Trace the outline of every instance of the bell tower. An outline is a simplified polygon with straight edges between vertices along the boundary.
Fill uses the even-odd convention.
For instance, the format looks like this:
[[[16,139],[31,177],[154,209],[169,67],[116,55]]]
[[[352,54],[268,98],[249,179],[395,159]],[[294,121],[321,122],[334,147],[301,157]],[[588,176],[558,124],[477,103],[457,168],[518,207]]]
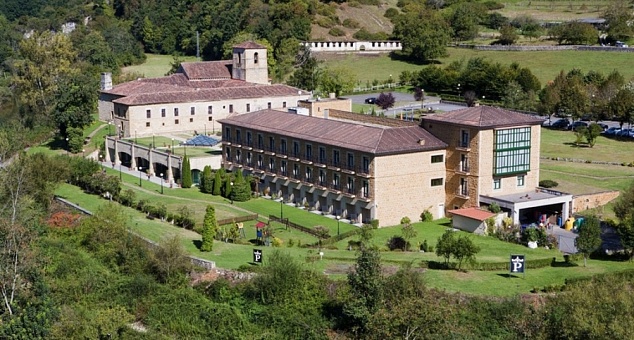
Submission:
[[[245,42],[232,47],[233,49],[232,78],[259,84],[270,84],[268,77],[267,50],[266,47],[254,42]]]

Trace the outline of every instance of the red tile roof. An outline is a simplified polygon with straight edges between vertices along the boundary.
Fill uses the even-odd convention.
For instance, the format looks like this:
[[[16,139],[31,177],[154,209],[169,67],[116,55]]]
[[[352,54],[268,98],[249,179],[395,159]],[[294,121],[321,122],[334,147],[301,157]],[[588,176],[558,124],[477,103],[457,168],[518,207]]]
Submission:
[[[232,46],[235,48],[254,49],[266,49],[266,47],[252,41],[248,41]]]
[[[449,213],[469,218],[480,221],[483,221],[487,219],[496,215],[490,211],[484,210],[477,208],[473,207],[471,208],[457,209],[448,211]]]
[[[227,79],[231,79],[232,60],[222,60],[220,61],[194,62],[185,62],[181,63],[180,71],[186,75],[189,80],[206,80]]]
[[[259,85],[247,83],[245,86],[224,87],[200,89],[196,88],[190,88],[156,87],[154,91],[148,91],[144,93],[134,94],[123,97],[113,100],[114,103],[122,104],[130,106],[139,105],[146,105],[168,103],[181,103],[201,101],[215,101],[233,99],[288,96],[307,95],[311,93],[289,86],[280,84],[270,85]]]
[[[380,155],[394,154],[444,149],[447,145],[419,126],[390,127],[384,126],[371,126],[329,119],[319,118],[272,110],[264,110],[238,115],[220,120],[221,124],[231,125],[320,143]]]
[[[493,128],[508,127],[522,125],[537,125],[543,123],[542,119],[527,114],[519,113],[495,107],[487,106],[477,106],[444,113],[425,116],[421,119],[423,123],[432,122],[445,122],[464,126],[477,127],[482,129],[487,128]]]

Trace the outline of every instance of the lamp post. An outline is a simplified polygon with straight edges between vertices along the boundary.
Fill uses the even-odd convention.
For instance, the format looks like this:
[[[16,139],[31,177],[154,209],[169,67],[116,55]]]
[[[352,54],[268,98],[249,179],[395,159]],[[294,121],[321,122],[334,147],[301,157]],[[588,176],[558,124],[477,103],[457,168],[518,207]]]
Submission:
[[[139,175],[139,186],[142,187],[142,176],[141,178],[142,172],[142,167],[138,167]]]
[[[108,136],[111,136],[111,129],[112,121],[108,121]]]
[[[67,136],[65,139],[66,143],[66,147],[67,155],[69,154],[69,139]]]
[[[163,177],[163,173],[160,174],[161,182],[161,194],[164,194],[164,188],[163,183],[164,179]]]
[[[204,125],[204,132],[205,136],[207,136],[206,127],[206,122]]]
[[[82,149],[82,157],[85,157],[85,149]]]
[[[283,195],[280,200],[280,219],[283,219]]]
[[[152,137],[152,148],[155,149],[156,149],[155,142],[155,135],[153,132]]]
[[[104,169],[103,160],[103,154],[99,154],[99,159],[101,168]]]
[[[122,163],[120,162],[119,166],[120,164],[120,183],[122,180]]]
[[[138,144],[137,134],[137,130],[135,128],[135,144]]]
[[[338,229],[337,227],[337,234],[339,237],[340,233],[340,222],[341,216],[337,215],[336,217]]]

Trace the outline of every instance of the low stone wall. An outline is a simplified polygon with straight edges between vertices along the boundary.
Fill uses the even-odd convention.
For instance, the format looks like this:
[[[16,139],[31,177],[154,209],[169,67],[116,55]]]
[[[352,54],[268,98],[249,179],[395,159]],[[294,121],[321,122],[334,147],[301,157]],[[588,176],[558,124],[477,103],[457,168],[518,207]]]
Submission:
[[[572,202],[572,212],[574,213],[603,206],[616,198],[620,195],[620,191],[607,191],[603,192],[589,194],[579,195],[574,196]]]
[[[591,51],[621,52],[634,52],[634,48],[625,48],[609,46],[597,46],[575,45],[561,45],[551,46],[545,45],[535,46],[513,45],[483,45],[461,44],[457,44],[453,47],[489,51],[557,51],[568,50]]]

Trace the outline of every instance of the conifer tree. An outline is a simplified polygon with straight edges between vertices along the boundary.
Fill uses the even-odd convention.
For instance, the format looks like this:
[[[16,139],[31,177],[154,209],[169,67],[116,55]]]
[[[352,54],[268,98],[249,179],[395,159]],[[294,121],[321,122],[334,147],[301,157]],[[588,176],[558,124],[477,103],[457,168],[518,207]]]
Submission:
[[[211,195],[213,188],[213,178],[212,174],[211,167],[207,165],[207,166],[204,167],[201,178],[200,187],[200,191],[204,193],[210,193]]]
[[[222,179],[222,175],[220,170],[218,171],[216,171],[215,176],[213,182],[213,187],[212,194],[216,196],[217,196],[221,195]]]
[[[182,187],[185,188],[191,188],[192,184],[192,179],[190,162],[188,157],[184,156],[183,160],[182,171]]]
[[[232,200],[242,202],[247,201],[251,198],[250,185],[244,178],[240,169],[236,174],[236,176],[232,190],[230,195]]]
[[[231,176],[229,175],[228,174],[225,178],[223,194],[223,197],[228,198],[230,198],[232,187]]]
[[[202,240],[201,251],[206,252],[213,250],[213,241],[217,233],[218,227],[216,218],[215,213],[215,209],[212,205],[208,205],[206,209],[206,213],[204,217],[202,236]]]

